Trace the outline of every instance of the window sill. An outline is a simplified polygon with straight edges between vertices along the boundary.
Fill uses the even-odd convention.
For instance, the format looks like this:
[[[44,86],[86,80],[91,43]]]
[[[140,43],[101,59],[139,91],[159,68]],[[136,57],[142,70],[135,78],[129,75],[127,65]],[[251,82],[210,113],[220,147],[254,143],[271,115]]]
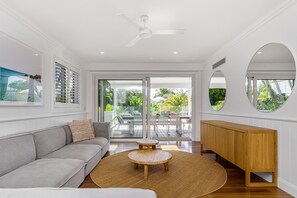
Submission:
[[[80,104],[76,104],[66,103],[60,103],[56,102],[55,104],[54,102],[54,108],[80,108]]]

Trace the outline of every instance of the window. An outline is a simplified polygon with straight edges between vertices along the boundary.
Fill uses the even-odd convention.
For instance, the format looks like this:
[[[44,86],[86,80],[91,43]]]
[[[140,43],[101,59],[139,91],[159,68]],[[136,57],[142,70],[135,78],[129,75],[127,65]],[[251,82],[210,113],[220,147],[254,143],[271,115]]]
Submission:
[[[55,70],[56,86],[55,88],[56,102],[61,103],[79,104],[79,74],[76,72],[61,64],[57,62],[55,64]]]

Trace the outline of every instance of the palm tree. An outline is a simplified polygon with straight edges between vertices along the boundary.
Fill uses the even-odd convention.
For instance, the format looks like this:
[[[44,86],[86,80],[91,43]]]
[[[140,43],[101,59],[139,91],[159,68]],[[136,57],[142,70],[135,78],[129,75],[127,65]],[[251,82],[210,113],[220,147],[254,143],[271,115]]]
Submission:
[[[162,106],[169,107],[170,107],[170,111],[176,112],[178,115],[181,111],[183,106],[188,106],[188,100],[187,91],[184,91],[182,90],[177,93],[173,95],[172,95],[166,99],[162,105]]]
[[[173,90],[172,89],[164,88],[160,88],[155,95],[154,98],[158,97],[162,97],[162,98],[166,99],[172,95],[175,94]]]

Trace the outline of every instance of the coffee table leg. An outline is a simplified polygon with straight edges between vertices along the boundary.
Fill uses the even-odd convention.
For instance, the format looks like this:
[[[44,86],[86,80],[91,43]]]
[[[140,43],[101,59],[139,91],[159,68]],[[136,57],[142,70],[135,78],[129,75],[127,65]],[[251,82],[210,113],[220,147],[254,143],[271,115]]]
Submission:
[[[142,145],[139,145],[139,148],[140,150],[144,148],[143,147]]]
[[[144,180],[147,180],[148,178],[148,165],[144,165]]]
[[[156,149],[156,145],[153,145],[152,148],[153,149],[155,150]]]
[[[136,163],[134,163],[134,168],[137,169],[138,168],[138,164]]]
[[[167,171],[169,170],[169,166],[167,161],[165,164],[164,162],[164,166],[166,172]]]

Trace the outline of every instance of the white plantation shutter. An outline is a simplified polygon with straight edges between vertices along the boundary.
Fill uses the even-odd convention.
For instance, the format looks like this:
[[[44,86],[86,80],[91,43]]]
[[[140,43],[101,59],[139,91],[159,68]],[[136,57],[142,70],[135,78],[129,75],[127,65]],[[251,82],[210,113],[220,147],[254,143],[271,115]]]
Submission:
[[[57,62],[55,64],[56,88],[56,102],[62,103],[79,104],[79,74],[76,72]]]
[[[70,93],[69,100],[70,98],[70,103],[78,104],[79,102],[79,75],[78,73],[71,70],[69,70],[69,89]]]

